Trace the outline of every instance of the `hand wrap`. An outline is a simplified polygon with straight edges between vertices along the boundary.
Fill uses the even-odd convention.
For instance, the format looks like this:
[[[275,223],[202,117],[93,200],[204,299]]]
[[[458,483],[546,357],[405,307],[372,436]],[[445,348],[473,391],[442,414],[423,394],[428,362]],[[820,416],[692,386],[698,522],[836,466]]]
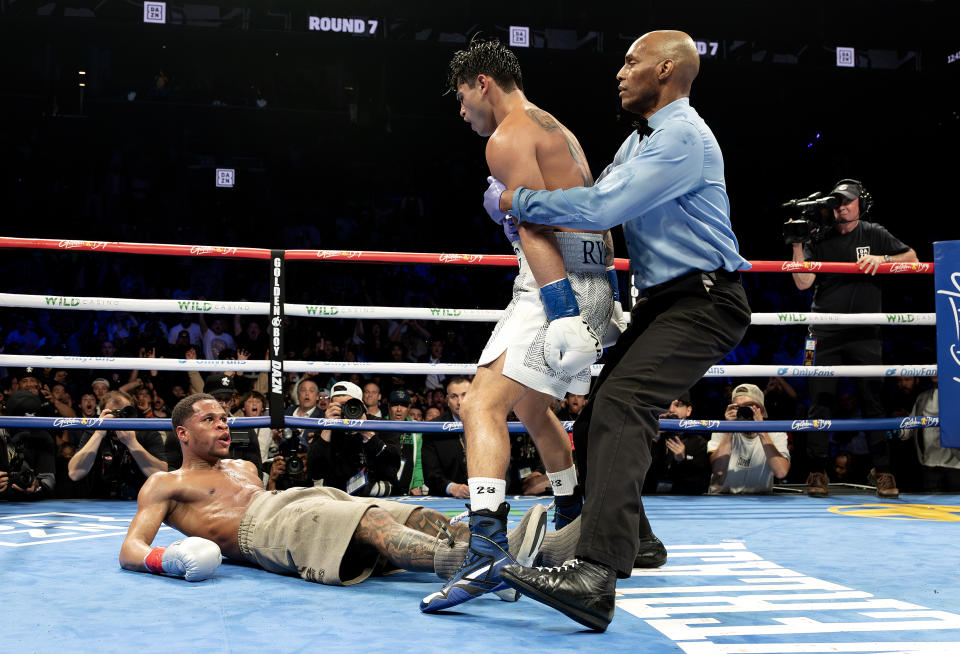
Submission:
[[[144,565],[153,573],[163,573],[184,578],[188,581],[201,581],[211,576],[219,566],[221,562],[221,552],[219,546],[212,541],[197,537],[188,537],[177,541],[166,547],[154,547],[144,559]]]

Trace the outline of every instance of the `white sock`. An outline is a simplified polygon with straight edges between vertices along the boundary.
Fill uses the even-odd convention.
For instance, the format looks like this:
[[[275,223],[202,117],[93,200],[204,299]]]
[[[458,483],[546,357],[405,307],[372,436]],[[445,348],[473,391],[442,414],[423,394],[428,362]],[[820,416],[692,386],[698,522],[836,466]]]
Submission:
[[[554,496],[567,496],[572,495],[577,484],[577,476],[575,467],[573,466],[557,472],[547,472],[548,479],[550,480],[551,486]]]
[[[506,482],[502,479],[477,477],[467,479],[470,491],[470,502],[472,511],[477,511],[485,509],[492,511],[496,511],[505,499]]]

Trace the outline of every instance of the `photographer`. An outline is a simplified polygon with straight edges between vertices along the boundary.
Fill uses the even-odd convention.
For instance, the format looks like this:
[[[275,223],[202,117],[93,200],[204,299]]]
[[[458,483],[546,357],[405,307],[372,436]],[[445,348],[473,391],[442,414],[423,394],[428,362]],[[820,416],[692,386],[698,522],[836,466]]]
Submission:
[[[394,433],[385,434],[382,438],[372,431],[322,430],[310,445],[308,457],[308,471],[315,484],[337,488],[353,495],[365,497],[376,497],[390,495],[397,480],[400,463],[399,435]],[[368,419],[363,402],[363,394],[358,386],[350,382],[338,382],[330,389],[331,402],[324,415],[329,419],[361,420]]]
[[[711,466],[707,451],[707,437],[702,433],[686,431],[673,432],[660,430],[651,444],[652,463],[645,479],[643,493],[699,495],[707,491]],[[671,402],[667,413],[659,415],[660,419],[689,419],[693,412],[693,407],[689,390]]]
[[[13,433],[5,429],[0,429],[0,499],[10,501],[25,501],[43,499],[52,496],[55,486],[55,445],[52,436],[45,430],[30,430]],[[41,410],[42,400],[34,392],[22,390],[11,394],[7,401],[5,415],[12,416],[38,416]]]
[[[163,435],[158,431],[143,431],[98,429],[84,431],[81,436],[79,449],[68,463],[69,478],[75,481],[86,479],[88,484],[88,497],[107,499],[136,499],[138,493],[148,476],[155,472],[168,470],[168,465],[164,457]],[[107,421],[116,418],[137,418],[137,413],[132,396],[122,391],[109,391],[100,400],[100,417]]]
[[[709,490],[709,494],[722,493],[738,494],[751,493],[768,493],[772,491],[774,478],[781,479],[787,476],[790,466],[787,434],[782,432],[755,433],[714,433],[707,447],[714,476]],[[725,411],[725,420],[762,420],[767,418],[763,392],[754,384],[740,384],[733,390],[731,403]]]
[[[881,286],[875,274],[882,262],[918,262],[916,253],[878,224],[864,221],[873,206],[872,198],[859,181],[847,179],[840,181],[831,192],[832,218],[805,242],[792,242],[793,261],[856,262],[863,274],[793,273],[794,281],[799,291],[814,287],[812,311],[828,313],[881,313]],[[805,362],[809,365],[874,365],[882,363],[882,344],[879,326],[811,325]],[[807,452],[811,466],[807,484],[807,494],[817,497],[827,496],[827,471],[829,464],[829,432],[809,432],[807,436]],[[885,431],[868,432],[872,462],[876,470],[878,497],[895,498],[900,496],[890,465],[890,448]],[[810,377],[808,386],[810,399],[809,418],[829,420],[835,407],[837,378]],[[873,378],[857,378],[854,383],[863,418],[874,419],[886,415],[880,400],[880,380]]]

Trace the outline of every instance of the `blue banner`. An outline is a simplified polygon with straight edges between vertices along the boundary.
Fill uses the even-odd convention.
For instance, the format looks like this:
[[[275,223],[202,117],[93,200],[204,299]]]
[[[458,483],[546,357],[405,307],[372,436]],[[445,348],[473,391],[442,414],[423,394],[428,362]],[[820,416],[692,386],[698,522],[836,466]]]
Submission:
[[[941,447],[960,448],[960,241],[934,242],[934,273],[936,293],[936,317],[940,423]]]

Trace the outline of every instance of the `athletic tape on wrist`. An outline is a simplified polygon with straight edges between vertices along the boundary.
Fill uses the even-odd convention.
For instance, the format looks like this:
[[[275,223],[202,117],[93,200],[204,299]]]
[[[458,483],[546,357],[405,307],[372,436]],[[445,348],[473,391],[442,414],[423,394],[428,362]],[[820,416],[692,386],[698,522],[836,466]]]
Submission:
[[[162,560],[163,555],[167,547],[154,547],[144,559],[144,564],[151,572],[158,573],[163,573]]]
[[[540,292],[548,322],[559,318],[580,316],[580,309],[570,282],[569,278],[565,277],[540,288]]]

